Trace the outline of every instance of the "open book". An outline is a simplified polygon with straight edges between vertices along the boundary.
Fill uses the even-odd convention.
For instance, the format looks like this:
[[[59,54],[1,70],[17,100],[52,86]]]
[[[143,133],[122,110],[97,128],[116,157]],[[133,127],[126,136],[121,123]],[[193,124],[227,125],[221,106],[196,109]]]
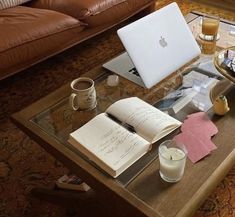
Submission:
[[[165,136],[180,126],[181,122],[166,114],[149,104],[136,97],[129,98],[123,99],[114,103],[103,113],[99,114],[79,129],[71,133],[68,141],[82,153],[102,169],[113,177],[117,177],[119,175],[140,158],[151,148],[151,144]]]

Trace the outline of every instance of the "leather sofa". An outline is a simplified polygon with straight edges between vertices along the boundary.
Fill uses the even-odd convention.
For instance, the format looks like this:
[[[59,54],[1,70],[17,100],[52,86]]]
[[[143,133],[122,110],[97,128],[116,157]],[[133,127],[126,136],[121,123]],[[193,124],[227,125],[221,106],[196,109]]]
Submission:
[[[153,9],[155,4],[155,0],[59,0],[32,0],[22,5],[0,10],[0,80],[14,74],[75,45],[108,29],[139,12],[144,10],[148,11]]]

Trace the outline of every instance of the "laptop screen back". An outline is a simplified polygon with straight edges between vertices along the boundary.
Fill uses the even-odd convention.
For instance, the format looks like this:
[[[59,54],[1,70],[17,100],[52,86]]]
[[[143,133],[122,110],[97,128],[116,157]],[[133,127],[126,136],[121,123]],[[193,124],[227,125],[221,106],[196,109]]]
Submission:
[[[147,88],[150,88],[200,54],[200,49],[189,28],[177,4],[175,3],[171,3],[165,7],[150,14],[118,30],[117,32],[125,48]]]

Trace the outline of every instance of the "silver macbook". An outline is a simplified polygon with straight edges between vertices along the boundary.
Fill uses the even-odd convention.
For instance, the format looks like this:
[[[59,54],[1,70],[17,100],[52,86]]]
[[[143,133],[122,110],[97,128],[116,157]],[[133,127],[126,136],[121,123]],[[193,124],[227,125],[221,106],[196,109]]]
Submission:
[[[189,28],[177,4],[176,3],[172,3],[134,22],[118,30],[117,32],[127,52],[126,52],[104,64],[103,67],[124,77],[138,84],[147,88],[150,88],[181,67],[200,54],[200,49]]]

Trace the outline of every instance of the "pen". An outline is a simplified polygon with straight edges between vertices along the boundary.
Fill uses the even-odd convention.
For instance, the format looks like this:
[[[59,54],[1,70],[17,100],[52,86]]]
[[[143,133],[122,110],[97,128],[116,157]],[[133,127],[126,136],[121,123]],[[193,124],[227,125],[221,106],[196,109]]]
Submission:
[[[136,133],[134,126],[131,125],[127,123],[125,123],[120,120],[113,115],[111,114],[106,112],[107,116],[111,119],[125,128],[132,133]]]

